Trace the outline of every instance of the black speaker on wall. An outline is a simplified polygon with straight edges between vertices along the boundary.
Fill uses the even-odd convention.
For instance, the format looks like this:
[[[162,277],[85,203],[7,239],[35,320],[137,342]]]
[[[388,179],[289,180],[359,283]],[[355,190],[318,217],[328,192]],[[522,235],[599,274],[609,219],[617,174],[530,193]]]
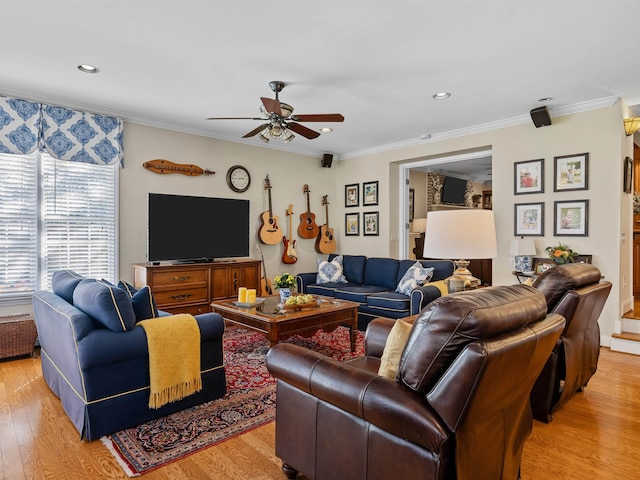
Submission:
[[[550,126],[552,123],[546,105],[541,107],[535,108],[530,111],[531,118],[536,128],[546,126]]]
[[[327,168],[331,168],[333,157],[333,155],[328,153],[324,153],[322,158],[321,161],[321,166]]]

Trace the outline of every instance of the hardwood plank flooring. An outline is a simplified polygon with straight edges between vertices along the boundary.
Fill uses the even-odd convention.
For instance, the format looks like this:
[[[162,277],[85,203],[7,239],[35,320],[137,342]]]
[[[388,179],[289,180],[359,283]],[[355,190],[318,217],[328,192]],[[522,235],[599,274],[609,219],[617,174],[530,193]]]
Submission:
[[[564,408],[557,412],[549,425],[534,421],[533,432],[526,445],[522,465],[522,480],[626,480],[637,479],[640,471],[640,357],[616,352],[602,347],[598,371],[584,392],[574,397]],[[83,442],[67,418],[58,400],[49,390],[42,377],[39,357],[0,361],[0,480],[40,479],[128,479],[109,452],[99,441]],[[274,454],[274,427],[272,423],[144,475],[144,480],[207,479],[225,480],[230,479],[284,479],[280,461]]]

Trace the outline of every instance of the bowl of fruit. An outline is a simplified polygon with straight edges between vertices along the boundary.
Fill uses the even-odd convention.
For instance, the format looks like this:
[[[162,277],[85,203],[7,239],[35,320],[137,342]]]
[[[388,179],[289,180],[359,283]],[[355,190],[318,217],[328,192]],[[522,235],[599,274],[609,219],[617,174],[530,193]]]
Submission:
[[[315,308],[319,307],[318,301],[310,294],[298,294],[289,296],[283,306],[284,310],[301,310],[305,308]]]

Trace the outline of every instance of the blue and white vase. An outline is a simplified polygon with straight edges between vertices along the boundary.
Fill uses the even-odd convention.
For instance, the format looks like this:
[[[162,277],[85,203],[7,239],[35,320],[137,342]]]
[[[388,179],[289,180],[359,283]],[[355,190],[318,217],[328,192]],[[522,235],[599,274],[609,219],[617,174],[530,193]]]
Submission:
[[[280,299],[281,303],[285,303],[287,299],[291,296],[291,289],[289,288],[281,288],[279,289]]]

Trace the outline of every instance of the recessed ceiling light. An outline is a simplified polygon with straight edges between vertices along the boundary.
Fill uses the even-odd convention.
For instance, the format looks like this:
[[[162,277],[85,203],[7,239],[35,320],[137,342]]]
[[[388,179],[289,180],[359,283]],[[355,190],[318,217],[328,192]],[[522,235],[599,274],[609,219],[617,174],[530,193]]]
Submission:
[[[448,98],[451,96],[451,93],[447,92],[440,92],[433,95],[433,98],[437,100],[440,100]]]
[[[323,127],[318,130],[323,133],[328,133],[333,131],[333,129],[329,127]]]
[[[88,73],[96,73],[98,72],[98,68],[92,65],[86,64],[82,64],[77,67],[81,72]]]
[[[543,103],[551,101],[554,98],[550,97],[544,97],[539,99],[538,98],[538,102]]]

